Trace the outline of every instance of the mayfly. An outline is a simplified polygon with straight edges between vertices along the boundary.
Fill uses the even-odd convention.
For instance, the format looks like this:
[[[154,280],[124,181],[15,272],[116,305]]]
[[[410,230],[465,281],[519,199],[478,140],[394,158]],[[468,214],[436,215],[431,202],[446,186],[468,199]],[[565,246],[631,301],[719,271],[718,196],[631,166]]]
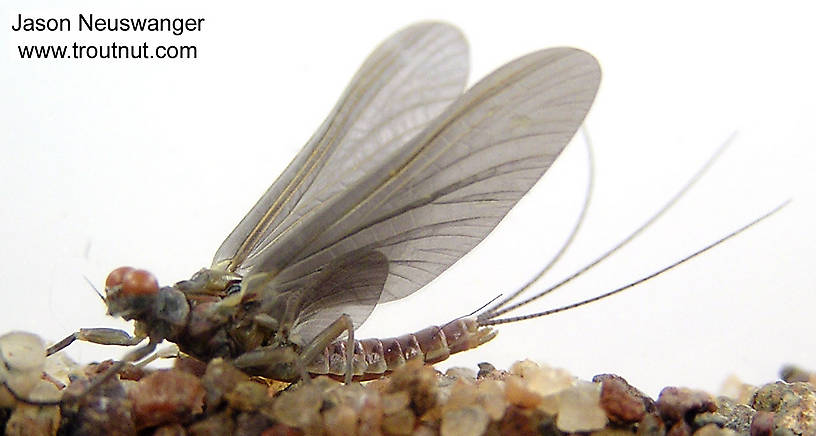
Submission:
[[[78,340],[107,344],[136,346],[147,339],[147,343],[125,355],[121,362],[136,362],[151,354],[163,339],[176,343],[183,352],[205,361],[221,356],[251,374],[292,382],[312,374],[326,374],[351,380],[380,377],[414,357],[430,364],[487,342],[497,334],[490,326],[506,321],[495,318],[504,311],[494,307],[475,318],[466,318],[396,338],[354,340],[354,332],[377,304],[397,300],[417,291],[477,245],[551,166],[582,123],[593,102],[600,80],[600,66],[590,54],[574,48],[553,48],[534,52],[504,65],[463,93],[468,69],[468,46],[458,29],[442,23],[421,23],[409,27],[388,38],[369,56],[323,124],[217,250],[211,266],[172,286],[159,287],[156,279],[146,271],[125,267],[114,270],[106,279],[104,299],[109,315],[135,321],[135,334],[104,328],[81,329],[49,349],[49,355]]]

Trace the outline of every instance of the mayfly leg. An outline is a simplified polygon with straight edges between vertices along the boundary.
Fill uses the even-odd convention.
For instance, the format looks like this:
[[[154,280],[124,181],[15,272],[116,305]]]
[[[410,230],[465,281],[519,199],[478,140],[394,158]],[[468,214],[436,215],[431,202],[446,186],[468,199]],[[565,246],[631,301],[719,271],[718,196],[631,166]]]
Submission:
[[[64,349],[77,340],[104,345],[135,346],[141,342],[146,338],[143,336],[133,336],[123,330],[108,328],[83,328],[78,331],[70,335],[48,348],[46,352],[48,357]]]
[[[352,382],[355,345],[354,328],[351,318],[347,315],[343,314],[321,332],[303,349],[299,355],[288,349],[273,348],[267,349],[261,348],[247,352],[235,358],[232,363],[239,368],[259,368],[287,362],[292,362],[295,366],[300,379],[306,381],[310,380],[307,369],[307,365],[311,364],[323,350],[340,337],[344,333],[348,333],[345,342],[345,383],[348,384]]]

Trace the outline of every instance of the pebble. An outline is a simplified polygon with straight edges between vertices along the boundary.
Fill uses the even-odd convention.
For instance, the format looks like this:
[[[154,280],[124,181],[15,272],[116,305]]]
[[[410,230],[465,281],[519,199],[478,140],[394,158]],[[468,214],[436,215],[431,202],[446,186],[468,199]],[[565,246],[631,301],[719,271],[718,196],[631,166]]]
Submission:
[[[322,393],[320,388],[315,383],[301,384],[298,389],[291,390],[282,392],[273,404],[271,408],[271,414],[274,419],[283,424],[303,430],[307,432],[323,427],[320,411],[322,404]]]
[[[780,378],[787,383],[802,382],[807,382],[811,384],[816,384],[816,372],[811,371],[792,365],[785,365],[780,371]]]
[[[717,409],[715,401],[711,395],[705,392],[686,388],[666,387],[661,392],[656,403],[656,406],[662,418],[668,422],[675,423],[682,421],[687,418],[693,419],[694,415],[704,412],[713,412]]]
[[[235,419],[235,428],[231,436],[253,436],[258,435],[267,428],[273,425],[273,421],[261,413],[251,412],[245,412],[243,413],[239,413]]]
[[[751,436],[772,436],[774,432],[774,416],[773,412],[761,411],[755,414],[749,428]]]
[[[163,426],[159,427],[154,431],[153,436],[186,436],[187,432],[181,424],[170,424]]]
[[[382,380],[344,385],[324,376],[282,389],[286,385],[248,376],[222,360],[215,359],[205,366],[189,360],[171,370],[130,371],[133,381],[111,378],[96,391],[80,397],[91,381],[114,363],[109,361],[85,367],[88,378],[76,378],[65,390],[63,408],[9,404],[0,413],[0,426],[8,434],[81,434],[110,436],[139,434],[178,435],[304,435],[353,436],[407,435],[430,436],[521,435],[644,436],[787,436],[816,435],[812,423],[816,414],[816,390],[811,384],[778,382],[757,389],[750,406],[722,396],[716,399],[704,392],[674,387],[663,389],[656,403],[617,375],[603,374],[593,378],[593,383],[578,380],[564,371],[526,361],[517,363],[507,372],[484,365],[477,378],[469,370],[455,369],[441,375],[428,366],[409,364]],[[15,352],[11,357],[12,368],[22,368],[36,360]],[[52,396],[61,382],[50,379],[37,381],[35,389],[49,389]],[[23,365],[13,364],[16,357]]]
[[[715,424],[708,424],[701,427],[693,433],[693,436],[737,436],[737,433],[729,429],[725,429],[721,428]]]
[[[201,378],[201,382],[206,392],[205,403],[208,409],[213,409],[218,407],[224,399],[224,395],[232,390],[241,383],[250,380],[250,377],[227,362],[220,358],[215,358],[208,364]],[[200,372],[200,367],[190,362],[191,359],[187,359],[187,362],[182,365],[185,368],[191,369],[196,372]]]
[[[9,436],[48,435],[56,435],[58,430],[61,417],[59,406],[40,406],[25,404],[19,404],[14,408],[6,425],[4,435]]]
[[[416,416],[421,416],[436,406],[438,393],[437,374],[433,368],[425,365],[417,359],[412,359],[392,373],[386,388],[386,393],[391,393],[403,391],[408,393],[411,400],[410,404]]]
[[[234,433],[235,424],[231,416],[231,412],[227,411],[225,411],[209,416],[200,421],[194,423],[187,427],[187,431],[190,436],[209,436],[230,435]]]
[[[559,393],[559,405],[556,423],[558,428],[563,431],[568,432],[590,431],[603,428],[608,420],[605,412],[600,405],[601,386],[597,383],[579,382],[578,384]]]
[[[717,405],[717,414],[725,418],[723,427],[733,430],[739,433],[746,434],[750,428],[752,420],[757,412],[750,407],[744,404],[740,404],[727,397],[719,397],[715,400]]]
[[[755,396],[752,407],[758,411],[773,412],[775,429],[787,429],[798,435],[816,435],[816,388],[813,384],[803,382],[787,383],[781,381],[760,387]]]
[[[483,409],[471,406],[450,410],[444,413],[441,420],[440,433],[443,436],[478,436],[484,434],[489,422],[489,417]]]
[[[333,407],[328,409],[323,412],[323,418],[326,428],[327,435],[332,436],[353,436],[357,434],[357,424],[358,416],[356,411],[350,406],[343,404],[338,404]]]
[[[192,416],[203,412],[205,392],[200,379],[188,373],[173,369],[157,371],[149,375],[139,382],[129,395],[133,405],[133,418],[138,429],[164,424],[187,422]]]
[[[79,378],[69,385],[63,393],[64,402],[61,406],[64,421],[63,428],[66,434],[86,435],[91,436],[136,435],[136,428],[132,413],[132,404],[124,388],[123,383],[116,378],[112,377],[92,392],[86,394],[86,390],[92,380]],[[95,376],[93,369],[105,370],[105,364],[85,369],[91,377]]]
[[[224,397],[231,408],[242,411],[250,412],[259,410],[271,404],[272,400],[268,394],[266,386],[256,382],[250,381],[243,381],[236,385],[234,389],[224,394]]]
[[[619,376],[608,374],[593,376],[592,382],[601,383],[601,390],[600,405],[604,410],[610,421],[620,424],[625,424],[638,422],[644,417],[647,412],[653,412],[655,409],[654,401],[640,391],[628,384],[626,380]]]
[[[543,434],[552,434],[555,425],[551,415],[548,415],[537,409],[525,409],[511,404],[507,409],[502,419],[499,423],[498,428],[499,434],[504,435],[533,436],[537,436]]]
[[[664,436],[666,432],[664,423],[655,413],[651,413],[645,415],[641,421],[638,424],[636,435],[639,436]]]
[[[385,415],[382,420],[382,428],[387,434],[398,435],[409,435],[413,432],[416,422],[416,417],[411,409],[402,409],[391,414]]]
[[[15,395],[28,400],[57,401],[61,398],[58,390],[47,388],[54,383],[43,380],[43,375],[46,365],[46,350],[44,342],[39,336],[28,332],[16,331],[0,335],[0,390],[0,407],[12,408],[17,402]]]
[[[692,436],[692,429],[690,425],[684,421],[679,421],[672,425],[669,429],[666,434],[666,436]]]

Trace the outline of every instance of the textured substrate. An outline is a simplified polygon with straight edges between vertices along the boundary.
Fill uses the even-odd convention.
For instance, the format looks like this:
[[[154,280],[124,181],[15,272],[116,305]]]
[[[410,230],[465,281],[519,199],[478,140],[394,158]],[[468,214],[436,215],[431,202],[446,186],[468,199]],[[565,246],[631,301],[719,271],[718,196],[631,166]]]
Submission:
[[[816,435],[816,391],[813,374],[790,368],[783,371],[783,379],[757,388],[742,386],[733,399],[677,387],[666,387],[655,401],[613,374],[598,375],[591,381],[578,380],[561,370],[543,367],[529,361],[519,362],[505,372],[483,363],[479,372],[456,368],[443,375],[428,367],[413,363],[381,380],[348,385],[323,377],[293,386],[250,377],[219,359],[206,364],[181,357],[172,369],[147,372],[130,366],[118,379],[112,379],[90,395],[74,396],[111,363],[87,366],[63,392],[61,406],[34,406],[8,400],[0,411],[0,426],[9,435],[59,434],[103,435],[335,435],[576,435]]]

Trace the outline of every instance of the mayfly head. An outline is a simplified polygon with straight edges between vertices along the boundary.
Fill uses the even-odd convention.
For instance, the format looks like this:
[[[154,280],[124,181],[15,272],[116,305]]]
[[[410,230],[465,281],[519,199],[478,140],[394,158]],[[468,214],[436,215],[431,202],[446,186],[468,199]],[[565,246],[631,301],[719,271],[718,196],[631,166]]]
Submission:
[[[154,275],[147,271],[130,267],[119,267],[111,272],[106,279],[105,288],[105,301],[110,316],[120,317],[126,320],[135,320],[145,323],[148,331],[156,331],[160,335],[166,337],[187,323],[190,307],[185,294],[173,287],[159,287],[158,282]]]
[[[125,266],[113,270],[108,276],[105,283],[105,301],[108,307],[108,314],[112,316],[118,316],[127,320],[137,319],[144,313],[151,309],[159,292],[158,282],[154,275],[148,271]]]

